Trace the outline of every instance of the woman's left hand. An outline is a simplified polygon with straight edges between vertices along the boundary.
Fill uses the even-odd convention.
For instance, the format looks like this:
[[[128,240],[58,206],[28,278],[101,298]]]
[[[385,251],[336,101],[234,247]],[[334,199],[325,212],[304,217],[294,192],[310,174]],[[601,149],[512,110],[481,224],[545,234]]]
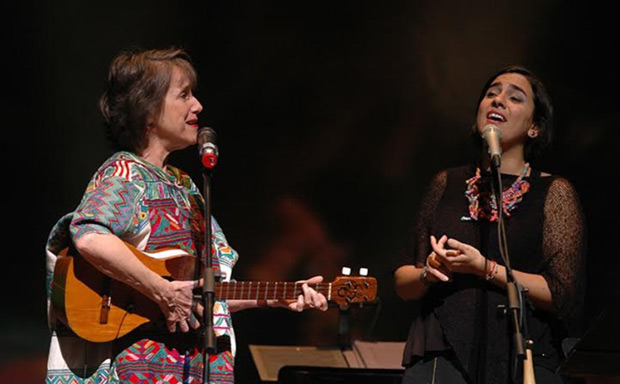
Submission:
[[[278,302],[278,305],[289,309],[293,311],[300,312],[308,308],[315,308],[325,312],[328,308],[327,300],[323,294],[317,292],[308,285],[313,284],[320,283],[324,280],[322,276],[316,276],[306,280],[296,282],[298,283],[302,283],[303,294],[298,296],[297,300],[282,300]]]
[[[433,236],[431,236],[431,245],[440,262],[452,272],[474,274],[478,276],[483,276],[486,272],[485,264],[487,259],[473,246],[460,242],[456,239],[448,238],[444,235],[438,240]]]

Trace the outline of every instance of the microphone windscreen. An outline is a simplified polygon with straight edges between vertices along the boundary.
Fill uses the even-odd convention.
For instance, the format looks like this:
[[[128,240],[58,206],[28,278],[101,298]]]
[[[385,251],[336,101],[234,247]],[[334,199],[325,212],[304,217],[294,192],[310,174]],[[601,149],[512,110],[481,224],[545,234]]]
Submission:
[[[494,134],[498,137],[497,138],[501,140],[501,132],[497,126],[493,124],[489,124],[484,127],[484,128],[481,134],[482,137],[486,140],[488,140],[487,137]]]
[[[200,129],[199,130],[197,134],[198,136],[197,141],[200,146],[201,146],[206,143],[211,143],[215,144],[216,143],[217,135],[215,131],[212,128],[208,127],[204,127]]]

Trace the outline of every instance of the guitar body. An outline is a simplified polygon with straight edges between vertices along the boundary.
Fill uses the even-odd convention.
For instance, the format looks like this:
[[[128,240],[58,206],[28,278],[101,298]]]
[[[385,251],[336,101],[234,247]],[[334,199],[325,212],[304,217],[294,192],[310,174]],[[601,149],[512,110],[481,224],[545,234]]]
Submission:
[[[78,255],[73,256],[68,248],[60,253],[55,266],[51,297],[54,308],[59,319],[83,339],[95,342],[103,342],[120,338],[143,324],[150,322],[164,321],[162,312],[157,304],[134,289],[103,274],[82,257]],[[150,269],[165,278],[173,280],[193,280],[196,261],[195,257],[176,250],[176,254],[161,258],[154,258],[139,251],[134,247],[127,245],[137,258]]]

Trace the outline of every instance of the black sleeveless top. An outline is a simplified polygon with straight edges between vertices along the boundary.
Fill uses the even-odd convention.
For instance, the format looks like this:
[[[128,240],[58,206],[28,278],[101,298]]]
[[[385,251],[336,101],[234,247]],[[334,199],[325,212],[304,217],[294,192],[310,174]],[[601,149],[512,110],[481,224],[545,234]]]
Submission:
[[[526,336],[534,342],[532,349],[535,364],[555,370],[561,361],[561,341],[571,330],[576,332],[584,293],[584,274],[585,232],[582,214],[577,195],[569,182],[559,176],[541,177],[540,172],[532,170],[531,176],[526,178],[531,187],[509,217],[504,218],[511,266],[515,270],[544,276],[551,291],[555,313],[545,312],[526,303],[527,327]],[[474,275],[455,273],[451,282],[433,284],[419,303],[419,311],[413,320],[403,358],[403,365],[410,365],[431,352],[452,351],[461,367],[473,383],[510,383],[514,363],[513,328],[509,318],[500,309],[507,304],[506,291]],[[469,204],[465,196],[466,180],[475,175],[475,167],[466,166],[447,170],[438,174],[430,185],[423,201],[414,231],[413,246],[400,261],[399,266],[410,264],[422,267],[431,251],[429,236],[434,235],[437,239],[444,235],[475,247],[488,259],[504,265],[499,253],[497,237],[497,224],[485,220],[477,221],[469,219]],[[502,174],[502,184],[505,190],[516,180],[516,176]],[[480,183],[491,183],[490,174],[483,173]]]

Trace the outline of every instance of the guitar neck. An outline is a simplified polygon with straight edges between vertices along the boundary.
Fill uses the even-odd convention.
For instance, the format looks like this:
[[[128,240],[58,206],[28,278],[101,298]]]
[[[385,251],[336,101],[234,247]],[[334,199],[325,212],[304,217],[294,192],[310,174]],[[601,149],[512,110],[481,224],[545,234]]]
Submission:
[[[215,284],[215,297],[219,299],[228,300],[246,300],[250,299],[255,300],[261,299],[268,300],[295,300],[298,296],[303,294],[302,287],[303,283],[289,282],[271,282],[249,281],[242,281],[240,282],[220,282]],[[309,284],[309,287],[322,294],[330,301],[331,295],[332,283],[316,283],[314,284]]]

